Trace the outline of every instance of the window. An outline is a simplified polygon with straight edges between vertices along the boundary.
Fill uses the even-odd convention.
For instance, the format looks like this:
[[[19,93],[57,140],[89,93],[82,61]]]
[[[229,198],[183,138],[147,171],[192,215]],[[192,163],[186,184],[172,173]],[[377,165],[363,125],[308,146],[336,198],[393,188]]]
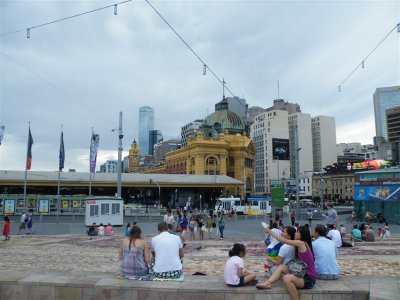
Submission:
[[[120,214],[120,203],[112,203],[112,214]]]
[[[109,204],[107,203],[102,203],[101,206],[101,215],[104,215],[109,214]]]
[[[97,205],[90,205],[90,215],[91,217],[96,216],[99,214],[99,206]]]

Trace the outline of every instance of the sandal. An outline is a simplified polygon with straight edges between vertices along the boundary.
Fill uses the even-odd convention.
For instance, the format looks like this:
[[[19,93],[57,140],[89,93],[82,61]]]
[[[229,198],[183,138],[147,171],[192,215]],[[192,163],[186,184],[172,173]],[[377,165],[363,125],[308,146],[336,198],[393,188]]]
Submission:
[[[260,283],[256,285],[256,288],[259,289],[271,289],[271,284],[264,282],[262,283]]]

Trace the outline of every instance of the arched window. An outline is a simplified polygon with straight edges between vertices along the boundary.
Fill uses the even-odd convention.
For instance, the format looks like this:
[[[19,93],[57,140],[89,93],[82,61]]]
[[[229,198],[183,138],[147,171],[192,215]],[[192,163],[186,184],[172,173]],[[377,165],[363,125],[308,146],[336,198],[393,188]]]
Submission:
[[[207,158],[205,168],[205,174],[211,175],[215,175],[219,174],[218,167],[218,162],[216,158],[212,156],[211,156]]]

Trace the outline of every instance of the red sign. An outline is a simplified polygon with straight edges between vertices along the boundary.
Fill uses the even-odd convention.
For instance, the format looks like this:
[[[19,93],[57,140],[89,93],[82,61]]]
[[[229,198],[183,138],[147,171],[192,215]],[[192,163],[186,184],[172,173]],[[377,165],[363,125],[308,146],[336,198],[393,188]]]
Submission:
[[[87,199],[86,204],[96,204],[96,200],[88,200]]]

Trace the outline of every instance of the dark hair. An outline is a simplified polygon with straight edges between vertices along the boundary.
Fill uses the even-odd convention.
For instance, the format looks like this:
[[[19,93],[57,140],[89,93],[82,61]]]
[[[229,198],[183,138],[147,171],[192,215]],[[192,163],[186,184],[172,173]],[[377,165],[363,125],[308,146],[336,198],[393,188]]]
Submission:
[[[235,256],[239,256],[241,252],[245,253],[246,251],[246,249],[244,245],[242,244],[236,243],[232,246],[234,247],[229,251],[229,257]]]
[[[167,210],[167,213],[172,213],[171,209],[169,207]]]
[[[161,221],[158,225],[158,231],[161,232],[168,231],[168,227],[167,223],[162,221],[162,223]]]
[[[4,216],[4,221],[9,222],[10,222],[10,220],[8,216]]]
[[[332,208],[333,208],[333,204],[331,203],[329,203],[325,206]]]
[[[308,244],[309,247],[313,255],[313,252],[311,236],[309,229],[303,226],[301,226],[298,229],[299,234],[300,232],[300,240],[303,241]],[[296,257],[298,257],[298,248],[296,247],[295,249],[296,253]]]
[[[303,226],[306,227],[308,230],[309,228],[309,224],[307,223]]]
[[[332,224],[329,224],[328,227],[329,229],[333,229],[336,227]]]
[[[130,223],[127,223],[126,229],[127,228],[129,228],[130,227]]]
[[[104,226],[103,223],[100,223],[100,226]]]
[[[137,239],[141,239],[141,231],[140,227],[136,226],[135,227],[134,225],[130,231],[129,244],[129,250],[131,247],[132,240],[133,242]]]
[[[173,224],[169,224],[171,223],[167,224],[168,230],[171,230],[172,232],[173,228]]]
[[[322,225],[320,225],[320,224],[315,227],[315,232],[318,233],[319,236],[326,237],[327,231],[326,227]]]
[[[298,227],[300,225],[298,224],[300,223],[296,222],[294,223],[295,227]]]
[[[287,233],[290,237],[291,240],[294,240],[295,236],[296,230],[294,227],[288,226],[286,227],[285,228],[285,229]]]
[[[137,222],[135,220],[133,223],[133,226],[136,226],[137,224]]]
[[[354,224],[353,227],[353,229],[358,229],[359,228],[357,224]]]
[[[273,228],[278,228],[278,224],[275,222],[273,222],[272,227]]]

